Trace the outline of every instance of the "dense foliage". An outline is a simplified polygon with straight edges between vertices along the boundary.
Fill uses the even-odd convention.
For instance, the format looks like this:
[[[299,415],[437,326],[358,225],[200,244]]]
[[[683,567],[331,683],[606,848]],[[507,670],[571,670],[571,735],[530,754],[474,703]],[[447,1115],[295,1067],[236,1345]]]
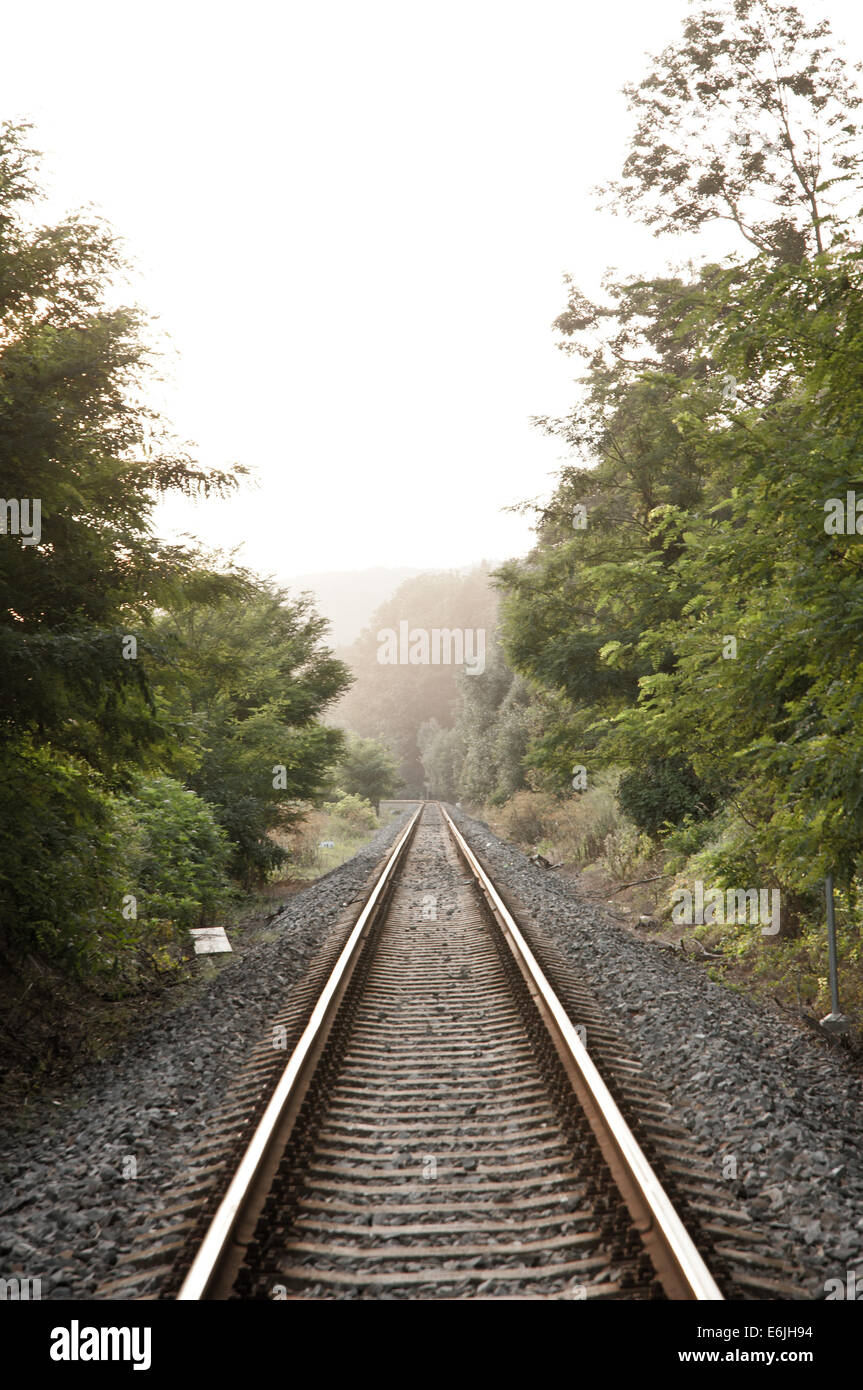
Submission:
[[[270,832],[289,829],[302,815],[299,803],[316,797],[325,786],[327,770],[341,755],[343,735],[319,722],[317,715],[342,693],[349,680],[344,666],[319,644],[327,625],[304,597],[291,600],[285,591],[245,571],[231,569],[231,593],[211,595],[206,603],[181,598],[160,615],[153,632],[163,655],[152,677],[165,724],[174,731],[180,760],[187,766],[187,784],[212,807],[233,848],[231,866],[234,876],[248,887],[284,861],[287,855]]]
[[[123,258],[113,233],[94,219],[75,215],[51,227],[38,224],[37,155],[29,148],[27,127],[8,123],[0,128],[0,954],[11,971],[36,954],[82,972],[114,971],[142,953],[155,959],[165,937],[207,917],[228,888],[227,869],[247,883],[280,856],[267,831],[290,819],[297,798],[315,796],[341,749],[341,737],[316,717],[349,684],[346,669],[319,646],[326,625],[305,603],[228,566],[215,566],[192,547],[162,544],[153,534],[153,510],[161,494],[224,495],[237,485],[242,470],[203,470],[142,402],[150,364],[141,312],[114,303]]]
[[[122,856],[137,893],[126,896],[126,912],[145,923],[148,937],[156,927],[167,929],[169,939],[173,925],[189,928],[203,926],[224,899],[229,887],[227,872],[231,848],[211,809],[200,797],[170,777],[158,776],[141,780],[121,806],[126,813],[127,833]]]
[[[641,119],[617,195],[627,209],[668,230],[728,217],[757,252],[663,278],[606,282],[606,303],[594,305],[570,283],[568,304],[556,326],[584,364],[579,402],[566,419],[540,423],[564,439],[581,460],[566,467],[538,525],[538,544],[527,561],[503,567],[505,647],[512,665],[559,702],[532,754],[562,789],[573,767],[626,769],[617,794],[636,823],[654,835],[683,822],[705,824],[694,849],[714,836],[713,869],[727,883],[780,883],[792,903],[805,901],[830,870],[848,887],[860,881],[863,822],[863,752],[859,711],[863,682],[863,558],[855,517],[845,526],[847,495],[863,491],[858,451],[863,413],[863,259],[842,195],[859,184],[860,152],[852,113],[858,104],[822,26],[807,32],[794,7],[741,3],[719,12],[701,7],[646,81],[629,93]],[[741,198],[767,189],[757,226],[742,210]]]
[[[400,786],[400,779],[397,765],[393,756],[384,744],[374,739],[363,739],[351,734],[347,740],[345,751],[334,773],[338,786],[351,796],[357,796],[369,802],[377,813],[381,799],[393,796]]]

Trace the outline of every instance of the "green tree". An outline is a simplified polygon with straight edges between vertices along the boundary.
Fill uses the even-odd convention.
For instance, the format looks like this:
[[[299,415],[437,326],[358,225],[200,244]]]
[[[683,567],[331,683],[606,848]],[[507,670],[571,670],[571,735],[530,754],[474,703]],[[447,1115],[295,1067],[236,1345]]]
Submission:
[[[372,804],[377,815],[381,799],[393,796],[400,786],[400,778],[396,761],[385,744],[373,739],[364,739],[349,734],[346,749],[334,773],[338,783],[347,793],[359,796]]]
[[[509,664],[548,695],[540,728],[531,730],[531,761],[563,787],[569,785],[573,764],[599,763],[598,749],[611,718],[638,699],[640,678],[674,663],[671,647],[645,651],[643,638],[680,614],[690,594],[675,570],[683,546],[682,519],[704,503],[707,469],[692,441],[678,427],[678,417],[685,408],[695,417],[708,413],[721,399],[721,386],[689,321],[709,290],[717,271],[710,267],[692,284],[676,278],[606,285],[610,303],[594,306],[571,287],[568,306],[556,325],[585,363],[581,399],[565,419],[538,422],[591,462],[566,465],[550,503],[539,511],[536,547],[526,561],[503,565],[498,577],[507,595],[501,612],[504,647]]]
[[[589,424],[600,459],[593,470],[565,470],[555,496],[541,518],[538,547],[526,564],[505,566],[505,624],[510,660],[559,699],[559,721],[539,750],[565,783],[568,759],[595,768],[617,764],[631,769],[621,784],[624,804],[654,834],[667,822],[711,814],[722,801],[734,811],[736,830],[722,853],[730,874],[746,859],[754,882],[776,880],[790,895],[810,892],[827,871],[836,871],[847,887],[860,872],[863,795],[857,704],[863,669],[863,632],[858,631],[861,559],[855,527],[825,530],[825,507],[863,489],[856,447],[863,417],[860,353],[861,254],[840,245],[834,252],[780,266],[771,254],[741,266],[707,267],[687,289],[655,309],[654,340],[670,330],[690,347],[673,372],[642,358],[632,371],[622,362],[608,375],[600,355],[588,371],[588,400],[574,416],[574,430]],[[587,500],[587,529],[564,534],[578,497]],[[734,399],[725,399],[716,382],[735,381]]]
[[[84,969],[98,958],[100,947],[121,949],[127,932],[119,913],[121,883],[111,866],[118,841],[114,792],[130,786],[137,768],[157,766],[166,752],[166,733],[158,718],[148,682],[149,634],[157,607],[198,573],[199,558],[187,548],[162,545],[152,535],[152,515],[159,495],[174,489],[187,495],[229,492],[239,473],[201,469],[142,402],[151,364],[141,312],[112,302],[123,258],[112,232],[94,219],[75,214],[51,226],[39,223],[38,155],[29,147],[28,126],[0,125],[0,657],[0,946],[10,966],[29,951],[43,949]]]
[[[525,785],[524,760],[530,738],[537,730],[537,702],[527,683],[507,665],[497,632],[490,634],[485,671],[481,674],[459,677],[458,688],[460,701],[455,728],[460,755],[455,771],[455,784],[459,795],[475,803],[500,802]]]
[[[624,88],[638,123],[621,179],[608,189],[612,205],[666,232],[692,231],[716,219],[730,221],[754,249],[796,262],[809,251],[821,253],[834,239],[848,235],[849,218],[857,214],[863,175],[863,157],[856,114],[861,101],[840,54],[831,45],[827,20],[809,26],[796,6],[765,0],[730,0],[716,7],[693,0],[693,12],[684,22],[681,38],[653,60],[654,70],[639,84]]]
[[[464,739],[458,728],[441,728],[433,718],[422,725],[416,734],[425,776],[425,785],[431,798],[448,801],[456,801],[460,793],[460,779],[465,753]]]
[[[863,755],[857,711],[863,688],[863,628],[859,622],[863,561],[856,530],[829,531],[830,500],[863,491],[857,444],[863,422],[860,252],[840,251],[792,266],[754,265],[728,271],[714,306],[704,305],[704,326],[719,361],[745,378],[745,396],[735,409],[710,418],[682,415],[680,425],[711,469],[715,505],[686,518],[686,545],[675,567],[689,599],[679,620],[642,639],[642,653],[672,645],[674,663],[641,679],[638,705],[621,714],[615,742],[632,758],[652,747],[674,755],[686,749],[701,777],[730,780],[754,843],[790,886],[805,890],[833,869],[847,882],[861,870],[860,846],[863,829]]]
[[[229,572],[233,592],[198,603],[183,599],[168,606],[154,632],[165,655],[155,680],[162,716],[177,738],[178,766],[185,766],[187,784],[212,806],[233,847],[232,871],[246,886],[258,881],[287,858],[270,832],[287,829],[303,816],[299,803],[323,794],[328,770],[338,759],[343,749],[343,733],[320,722],[319,716],[350,685],[349,671],[320,643],[328,627],[307,596],[291,597],[286,591],[241,569]]]
[[[468,572],[425,573],[406,580],[391,598],[377,609],[370,626],[344,654],[357,679],[354,686],[334,710],[333,717],[340,725],[361,736],[385,741],[398,760],[401,779],[408,795],[422,795],[425,776],[417,741],[419,727],[432,718],[443,728],[452,727],[458,707],[458,667],[455,663],[423,664],[387,664],[380,661],[381,644],[378,634],[386,628],[397,634],[404,621],[410,630],[482,630],[488,637],[496,625],[497,598],[484,565]]]
[[[177,445],[140,397],[150,364],[141,312],[108,305],[112,282],[123,262],[115,237],[102,225],[76,215],[52,227],[34,225],[36,156],[26,145],[26,126],[0,126],[0,482],[5,511],[0,545],[0,730],[7,738],[30,732],[106,771],[143,756],[144,745],[161,737],[147,696],[144,651],[135,659],[124,659],[123,636],[133,634],[145,649],[146,630],[160,601],[198,567],[196,557],[184,548],[161,545],[152,535],[152,514],[160,493],[175,489],[187,495],[226,492],[238,475],[203,470]],[[31,538],[11,528],[9,502],[39,504],[40,532]]]

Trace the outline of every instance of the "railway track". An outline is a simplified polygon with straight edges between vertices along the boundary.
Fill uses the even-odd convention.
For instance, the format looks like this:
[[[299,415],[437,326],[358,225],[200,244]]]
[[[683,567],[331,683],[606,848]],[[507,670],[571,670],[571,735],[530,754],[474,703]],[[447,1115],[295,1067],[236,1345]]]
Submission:
[[[207,1299],[410,1298],[700,1299],[796,1296],[781,1267],[701,1162],[699,1156],[577,983],[564,980],[561,1003],[523,932],[444,810],[431,802],[418,810],[395,846],[347,939],[282,1026],[292,1045],[274,1070],[272,1041],[264,1042],[224,1123],[224,1134],[208,1137],[202,1159],[234,1140],[203,1215],[167,1228],[160,1256],[173,1252],[173,1265],[159,1293],[186,1301]],[[633,1113],[642,1141],[660,1158],[658,1174],[621,1111]]]

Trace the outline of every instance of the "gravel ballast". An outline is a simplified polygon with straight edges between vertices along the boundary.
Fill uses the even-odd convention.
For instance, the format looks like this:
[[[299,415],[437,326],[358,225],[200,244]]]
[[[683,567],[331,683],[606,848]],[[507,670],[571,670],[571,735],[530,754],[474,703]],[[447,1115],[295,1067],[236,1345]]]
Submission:
[[[838,1045],[823,1041],[768,1006],[711,981],[700,964],[637,937],[614,923],[603,909],[584,900],[572,882],[530,862],[526,854],[497,838],[485,824],[449,808],[460,830],[491,873],[584,978],[651,1077],[671,1100],[676,1118],[690,1130],[714,1163],[714,1169],[760,1224],[776,1232],[777,1242],[807,1273],[803,1295],[817,1300],[837,1291],[827,1280],[840,1280],[863,1296],[863,1078],[859,1064]]]
[[[702,967],[628,932],[580,895],[574,883],[530,862],[526,855],[496,838],[484,824],[454,811],[460,829],[501,887],[581,974],[631,1048],[713,1163],[715,1172],[805,1272],[804,1298],[824,1298],[827,1280],[846,1281],[853,1270],[863,1291],[863,1134],[860,1067],[843,1049],[809,1034],[771,1008],[711,982]],[[107,1060],[85,1066],[73,1079],[42,1093],[0,1141],[0,1278],[40,1279],[42,1299],[91,1298],[112,1274],[135,1234],[146,1231],[171,1191],[181,1185],[202,1131],[223,1102],[228,1086],[286,996],[327,941],[344,927],[384,852],[406,822],[406,812],[384,827],[358,855],[296,895],[270,924],[268,941],[236,946],[237,954],[177,1006],[164,1007]]]
[[[147,1230],[169,1192],[181,1185],[201,1133],[220,1106],[231,1081],[255,1042],[331,933],[341,931],[381,858],[408,820],[403,812],[382,828],[358,854],[292,897],[269,925],[267,941],[244,945],[240,936],[232,940],[235,956],[218,958],[218,973],[177,1007],[164,1006],[109,1059],[87,1065],[73,1078],[41,1094],[18,1124],[7,1122],[0,1149],[0,1278],[41,1280],[41,1299],[88,1299],[111,1274],[135,1234]]]

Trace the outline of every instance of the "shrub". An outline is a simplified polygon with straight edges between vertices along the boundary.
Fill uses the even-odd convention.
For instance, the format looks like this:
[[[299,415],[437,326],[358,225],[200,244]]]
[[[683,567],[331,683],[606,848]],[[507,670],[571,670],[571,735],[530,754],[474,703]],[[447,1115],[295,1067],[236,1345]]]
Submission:
[[[715,796],[707,790],[687,761],[682,758],[668,758],[649,763],[644,767],[629,770],[621,777],[617,793],[620,808],[638,828],[653,838],[657,838],[665,825],[677,826],[686,816],[699,819],[711,814],[717,804]]]
[[[36,747],[26,741],[0,749],[0,943],[3,955],[9,963],[29,955],[44,955],[80,974],[88,974],[134,938],[135,924],[124,920],[121,909],[125,880],[122,864],[126,836],[116,806],[96,773],[81,762],[48,746]]]
[[[231,852],[228,837],[215,820],[213,809],[200,797],[171,778],[162,776],[139,780],[134,793],[120,802],[135,829],[134,840],[127,855],[127,868],[135,886],[128,889],[139,897],[138,918],[150,923],[162,922],[181,929],[199,926],[210,920],[217,906],[225,900],[230,890],[226,872]]]
[[[600,862],[613,874],[647,854],[649,846],[632,822],[621,813],[616,797],[617,775],[611,771],[598,773],[584,792],[577,796],[561,798],[549,792],[523,791],[515,793],[493,819],[494,829],[504,837],[527,848],[538,849],[548,857],[581,864]]]
[[[329,808],[332,816],[343,825],[348,833],[356,835],[368,830],[375,830],[378,824],[374,809],[370,802],[355,794],[344,794]]]
[[[559,810],[560,804],[552,794],[526,791],[516,792],[505,804],[497,820],[497,827],[504,838],[525,846],[532,847],[554,835],[559,823]]]

